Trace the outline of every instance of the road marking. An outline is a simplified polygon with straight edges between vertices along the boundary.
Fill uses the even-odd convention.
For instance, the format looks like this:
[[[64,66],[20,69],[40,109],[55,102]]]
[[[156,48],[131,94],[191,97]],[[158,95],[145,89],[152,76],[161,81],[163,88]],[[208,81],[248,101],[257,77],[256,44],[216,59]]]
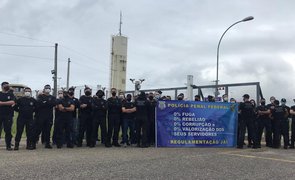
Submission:
[[[251,155],[234,154],[231,153],[219,153],[221,154],[233,156],[237,156],[247,158],[252,158],[259,159],[270,160],[283,162],[290,163],[295,163],[295,161],[289,160],[281,159],[266,157],[262,157]]]

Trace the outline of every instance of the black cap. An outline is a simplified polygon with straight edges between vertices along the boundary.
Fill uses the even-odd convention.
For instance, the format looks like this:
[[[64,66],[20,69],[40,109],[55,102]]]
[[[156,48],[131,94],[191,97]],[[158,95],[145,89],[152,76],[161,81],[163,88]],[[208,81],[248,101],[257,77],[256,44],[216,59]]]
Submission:
[[[162,91],[160,90],[156,91],[160,94],[162,94]]]
[[[44,86],[44,89],[48,89],[47,88],[51,89],[51,86],[48,84]]]
[[[70,86],[69,91],[75,91],[75,87],[71,87]]]
[[[195,98],[200,98],[200,95],[195,95]]]
[[[9,84],[8,82],[2,82],[1,85],[2,86]]]
[[[249,99],[250,98],[249,94],[244,94],[242,97]]]
[[[96,93],[97,96],[100,95],[104,96],[104,91],[100,90],[99,89]]]
[[[282,98],[281,101],[282,102],[286,103],[286,99],[284,98]]]

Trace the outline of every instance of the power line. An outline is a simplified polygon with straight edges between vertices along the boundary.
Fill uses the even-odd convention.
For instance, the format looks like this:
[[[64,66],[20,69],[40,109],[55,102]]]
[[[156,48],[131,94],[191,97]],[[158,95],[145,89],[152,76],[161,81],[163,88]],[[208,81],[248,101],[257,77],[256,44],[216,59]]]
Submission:
[[[33,45],[29,45],[15,44],[0,44],[0,46],[16,47],[55,47],[53,46],[47,46]]]
[[[14,36],[18,37],[32,40],[42,42],[53,44],[54,44],[54,42],[46,41],[47,40],[42,40],[30,37],[26,36],[13,33],[3,32],[0,31],[1,34],[6,34],[7,35]]]
[[[80,56],[93,61],[94,62],[99,62],[98,59],[96,59],[87,55],[85,55],[85,54],[71,48],[61,45],[60,47],[61,47],[67,50],[75,53],[79,55],[80,55]],[[105,62],[104,62],[105,64],[107,63]]]
[[[0,54],[12,56],[16,56],[20,57],[31,58],[43,60],[54,60],[50,58],[39,57],[26,55],[12,54],[10,53],[0,52]]]

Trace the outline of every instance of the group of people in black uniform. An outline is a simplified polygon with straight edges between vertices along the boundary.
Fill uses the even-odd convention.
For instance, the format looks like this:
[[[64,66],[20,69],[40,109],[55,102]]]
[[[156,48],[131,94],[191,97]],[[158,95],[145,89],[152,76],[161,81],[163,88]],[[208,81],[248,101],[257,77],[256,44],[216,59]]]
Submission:
[[[50,85],[45,85],[43,91],[36,99],[32,97],[32,91],[28,86],[24,90],[24,96],[16,99],[10,89],[8,81],[1,84],[2,90],[0,93],[0,125],[4,127],[5,134],[6,150],[13,150],[11,145],[12,137],[11,130],[13,121],[14,111],[18,112],[14,150],[18,150],[22,135],[25,127],[27,139],[26,149],[31,150],[36,149],[36,144],[40,141],[48,149],[52,149],[51,138],[51,131],[53,125],[53,131],[52,142],[58,148],[62,148],[65,144],[67,148],[82,147],[84,138],[88,147],[95,147],[99,137],[98,133],[100,128],[100,137],[101,143],[108,147],[118,147],[132,145],[145,148],[155,144],[155,108],[158,100],[170,100],[166,97],[160,97],[161,91],[147,94],[142,92],[134,98],[130,93],[125,97],[124,93],[120,92],[118,97],[116,88],[111,88],[111,97],[105,100],[105,96],[104,91],[98,90],[95,95],[92,95],[92,90],[86,86],[84,90],[84,94],[78,100],[74,95],[75,89],[74,87],[58,92],[58,99],[50,95],[51,89]],[[257,148],[261,148],[261,142],[264,131],[266,147],[279,148],[281,145],[281,137],[284,137],[284,149],[294,148],[295,138],[295,106],[288,107],[284,98],[279,101],[272,97],[270,99],[270,104],[266,104],[264,97],[260,101],[260,105],[256,105],[256,103],[247,93],[243,97],[243,102],[239,103],[238,131],[237,132],[237,148],[243,148],[246,131],[248,134],[248,147]],[[223,102],[237,103],[232,97],[229,101],[227,95],[222,95]],[[289,138],[289,118],[292,117],[291,133],[291,141]],[[208,96],[208,102],[215,102],[213,96]],[[177,100],[183,100],[184,96],[182,93],[178,95]],[[122,140],[119,144],[119,136],[120,128],[122,133]],[[201,101],[201,97],[197,94],[194,101]]]
[[[282,98],[279,102],[275,97],[270,97],[270,103],[266,105],[266,100],[262,97],[258,106],[252,98],[251,101],[248,94],[243,95],[244,102],[240,103],[239,107],[238,136],[237,148],[243,148],[246,128],[247,128],[248,138],[248,147],[257,148],[261,148],[261,142],[263,133],[264,131],[266,146],[268,147],[277,148],[281,148],[281,137],[283,137],[283,148],[286,149],[290,148],[294,150],[295,135],[295,106],[289,107],[286,104],[286,99]],[[290,125],[289,118],[292,118],[291,127],[291,141],[289,135]]]
[[[281,148],[281,137],[283,137],[283,149],[294,149],[295,135],[295,106],[289,107],[286,104],[286,99],[282,98],[279,102],[274,96],[270,97],[270,103],[266,105],[266,100],[263,98],[260,99],[259,105],[257,105],[254,99],[250,99],[250,95],[246,94],[243,97],[243,102],[239,103],[238,125],[237,140],[237,148],[242,149],[246,144],[244,143],[246,131],[247,129],[248,139],[248,145],[246,146],[256,149],[261,147],[262,136],[264,132],[266,147],[277,148]],[[292,118],[291,127],[291,140],[289,137],[290,125],[289,118]],[[227,95],[223,95],[223,101],[228,102]],[[229,103],[236,103],[236,99],[231,98]]]
[[[52,125],[53,127],[52,143],[58,148],[62,148],[65,144],[67,148],[79,147],[83,147],[83,141],[85,138],[87,147],[95,147],[98,140],[98,131],[100,127],[101,139],[101,143],[108,147],[120,147],[122,143],[124,147],[131,145],[146,148],[155,143],[155,114],[156,100],[153,93],[146,94],[142,92],[134,99],[130,93],[126,97],[121,92],[119,97],[115,88],[111,88],[111,97],[106,100],[104,98],[104,91],[98,90],[94,96],[92,96],[92,90],[86,86],[84,90],[84,94],[78,99],[74,97],[75,88],[74,87],[58,92],[58,99],[50,95],[51,89],[50,85],[45,85],[43,91],[36,99],[32,97],[32,91],[28,86],[24,90],[24,96],[16,99],[10,89],[8,81],[1,84],[3,92],[0,92],[0,124],[4,126],[6,147],[7,150],[13,150],[11,144],[12,138],[11,129],[13,121],[14,111],[18,112],[17,123],[17,130],[15,138],[14,150],[18,150],[24,128],[26,129],[27,140],[26,149],[31,150],[36,149],[36,144],[40,141],[44,144],[45,148],[52,149],[51,136]],[[123,142],[119,143],[119,134],[121,128]]]

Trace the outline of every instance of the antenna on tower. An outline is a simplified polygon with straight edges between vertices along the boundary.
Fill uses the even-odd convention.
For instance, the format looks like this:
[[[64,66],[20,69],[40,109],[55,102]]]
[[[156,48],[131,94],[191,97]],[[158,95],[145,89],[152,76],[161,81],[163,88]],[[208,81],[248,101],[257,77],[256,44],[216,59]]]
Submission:
[[[120,21],[119,30],[119,34],[121,37],[122,24],[122,11],[120,11]]]

